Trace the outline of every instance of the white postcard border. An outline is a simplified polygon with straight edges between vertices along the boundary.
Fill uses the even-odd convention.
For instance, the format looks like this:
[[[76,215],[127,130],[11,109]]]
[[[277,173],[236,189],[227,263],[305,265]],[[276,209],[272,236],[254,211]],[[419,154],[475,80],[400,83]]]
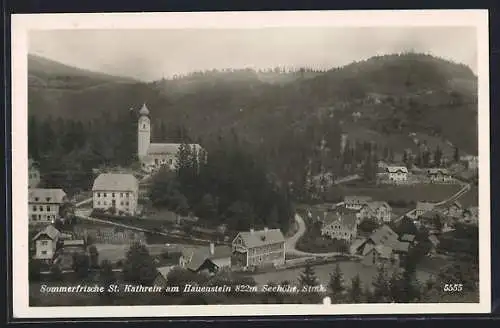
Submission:
[[[337,315],[360,314],[429,314],[452,313],[486,313],[491,312],[490,220],[490,152],[489,117],[489,47],[488,10],[434,10],[394,11],[377,11],[245,12],[192,13],[117,13],[95,14],[22,14],[12,15],[12,213],[13,314],[15,318],[82,318],[95,317],[110,318],[143,317],[254,316],[263,315]],[[31,30],[70,29],[150,29],[195,28],[245,28],[321,26],[354,27],[375,26],[390,27],[439,26],[473,26],[477,27],[478,53],[478,65],[479,179],[479,194],[480,222],[479,226],[480,252],[480,303],[398,304],[364,304],[302,305],[270,304],[263,305],[141,306],[127,306],[125,312],[123,306],[47,307],[29,307],[28,244],[27,173],[27,34]]]

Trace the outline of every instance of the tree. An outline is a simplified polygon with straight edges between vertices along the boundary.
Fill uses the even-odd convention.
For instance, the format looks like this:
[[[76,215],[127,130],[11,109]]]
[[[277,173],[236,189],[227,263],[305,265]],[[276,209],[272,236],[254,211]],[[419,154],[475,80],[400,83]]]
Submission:
[[[460,161],[460,153],[458,147],[455,147],[454,150],[454,161],[455,163],[459,163]]]
[[[216,218],[217,214],[217,209],[216,204],[214,198],[211,194],[208,193],[203,196],[198,211],[198,215],[202,218],[210,220],[214,220]]]
[[[388,278],[387,271],[384,266],[380,266],[377,271],[377,275],[374,279],[373,286],[374,290],[373,293],[374,301],[380,303],[387,303],[390,299],[390,282]]]
[[[73,259],[72,268],[75,273],[81,278],[86,278],[89,272],[90,264],[89,257],[85,254],[77,253],[73,253]]]
[[[105,260],[101,262],[99,274],[99,279],[100,283],[105,289],[103,295],[102,293],[103,301],[104,303],[109,304],[111,301],[111,297],[112,293],[110,289],[110,286],[116,283],[116,277],[114,272],[113,271],[112,265],[110,261],[109,260]]]
[[[157,274],[157,270],[152,257],[150,255],[146,246],[138,242],[134,242],[130,247],[126,255],[125,262],[122,269],[123,275],[123,279],[128,282],[139,284],[150,285],[154,280]]]
[[[351,285],[349,291],[349,302],[354,303],[356,304],[361,302],[363,294],[362,286],[361,285],[361,280],[358,272],[358,274],[351,279]]]
[[[337,301],[337,302],[342,300],[343,296],[344,295],[342,295],[345,290],[343,275],[343,274],[338,263],[337,263],[334,273],[330,275],[330,278],[329,287],[332,293],[332,300]]]
[[[434,154],[434,166],[439,167],[441,166],[442,156],[442,151],[439,146],[440,145],[437,145]]]
[[[309,265],[306,265],[303,271],[299,277],[299,282],[301,286],[311,287],[313,286],[317,286],[318,284],[318,280],[315,273],[313,268]]]
[[[89,247],[89,251],[90,265],[91,268],[98,268],[99,266],[99,261],[98,263],[99,255],[98,251],[95,245],[93,245]]]

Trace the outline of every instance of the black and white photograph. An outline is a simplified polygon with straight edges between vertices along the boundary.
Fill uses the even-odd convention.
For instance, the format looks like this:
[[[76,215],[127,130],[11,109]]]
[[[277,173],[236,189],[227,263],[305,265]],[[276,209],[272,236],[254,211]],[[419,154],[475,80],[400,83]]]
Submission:
[[[14,315],[21,317],[91,317],[441,313],[490,312],[490,222],[488,44],[488,12],[479,10],[395,11],[268,12],[12,15],[12,39],[13,241]]]

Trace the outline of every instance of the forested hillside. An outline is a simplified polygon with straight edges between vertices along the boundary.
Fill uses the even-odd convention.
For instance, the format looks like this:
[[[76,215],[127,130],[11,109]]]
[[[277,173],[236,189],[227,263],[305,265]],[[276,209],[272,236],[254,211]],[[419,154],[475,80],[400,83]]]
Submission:
[[[136,150],[135,129],[136,109],[145,102],[150,110],[153,126],[153,136],[156,140],[171,141],[189,139],[202,143],[210,153],[211,148],[216,149],[221,140],[233,140],[267,167],[268,171],[284,181],[302,179],[307,166],[325,167],[340,176],[345,163],[340,147],[340,134],[347,134],[352,147],[372,142],[378,158],[387,158],[388,154],[402,154],[404,149],[417,150],[421,142],[426,141],[430,149],[439,148],[449,155],[457,146],[461,153],[477,154],[477,78],[468,67],[423,54],[412,53],[380,56],[324,72],[303,69],[292,72],[281,69],[254,71],[250,69],[198,72],[152,83],[143,83],[74,69],[79,73],[53,62],[44,66],[29,56],[29,79],[30,151],[35,158],[45,152],[33,147],[37,135],[44,139],[52,133],[57,136],[56,144],[73,144],[71,135],[80,133],[83,147],[75,148],[58,146],[67,153],[87,150],[96,160],[92,163],[127,164],[133,161]],[[325,142],[326,152],[318,152],[321,140]],[[363,162],[365,154],[357,154],[357,161]]]

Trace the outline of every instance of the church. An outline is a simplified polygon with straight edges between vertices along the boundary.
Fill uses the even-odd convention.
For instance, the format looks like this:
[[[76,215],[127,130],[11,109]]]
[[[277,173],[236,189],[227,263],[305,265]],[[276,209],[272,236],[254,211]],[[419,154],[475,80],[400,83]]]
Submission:
[[[181,143],[151,143],[151,122],[149,116],[149,111],[146,105],[144,103],[139,112],[138,129],[138,156],[142,169],[146,172],[152,172],[157,170],[163,166],[167,166],[173,170],[176,166],[177,156]],[[188,144],[197,154],[204,149],[198,144]]]

